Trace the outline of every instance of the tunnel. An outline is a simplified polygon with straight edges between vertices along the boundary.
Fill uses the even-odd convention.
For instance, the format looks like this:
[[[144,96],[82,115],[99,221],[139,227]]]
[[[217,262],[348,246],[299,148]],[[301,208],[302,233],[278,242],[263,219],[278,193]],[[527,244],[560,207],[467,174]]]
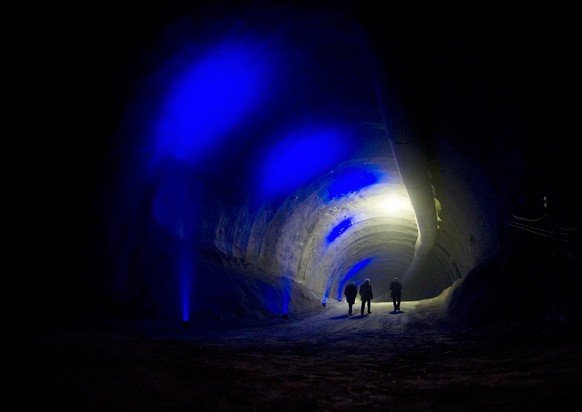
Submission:
[[[6,123],[4,138],[5,267],[3,271],[1,325],[5,402],[21,410],[127,411],[429,411],[582,410],[582,317],[580,245],[580,74],[578,9],[560,4],[462,4],[353,1],[169,0],[158,2],[27,3],[6,13]],[[374,290],[369,314],[357,297],[352,314],[343,290],[352,281],[359,287],[369,279]],[[401,310],[393,310],[390,285],[395,277],[403,283]]]
[[[343,288],[349,280],[360,284],[368,277],[375,286],[375,301],[390,301],[388,285],[397,276],[404,285],[403,300],[431,299],[446,293],[450,319],[487,321],[513,317],[579,319],[580,304],[576,294],[580,284],[579,226],[580,222],[579,185],[574,168],[573,84],[567,25],[550,41],[530,27],[514,35],[512,18],[499,19],[493,35],[484,20],[441,20],[393,11],[383,15],[366,3],[224,5],[201,7],[175,6],[135,27],[136,33],[121,38],[123,14],[111,29],[110,45],[122,38],[117,50],[92,50],[120,57],[121,66],[94,87],[114,79],[116,93],[108,126],[101,126],[91,178],[87,229],[79,246],[83,261],[76,304],[112,314],[134,317],[186,320],[209,317],[260,318],[307,312],[342,298]]]

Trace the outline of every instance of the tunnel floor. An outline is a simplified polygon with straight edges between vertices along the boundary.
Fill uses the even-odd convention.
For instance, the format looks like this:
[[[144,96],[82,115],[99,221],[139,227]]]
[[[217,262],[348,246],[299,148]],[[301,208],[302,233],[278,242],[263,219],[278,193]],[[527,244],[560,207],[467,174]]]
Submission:
[[[106,410],[143,411],[153,410],[282,411],[346,411],[355,409],[408,411],[527,410],[580,410],[582,406],[582,338],[577,331],[554,324],[510,324],[469,328],[453,327],[444,323],[438,307],[428,301],[402,302],[402,313],[393,314],[391,302],[373,302],[371,315],[359,316],[359,302],[354,306],[356,316],[347,317],[347,303],[334,301],[307,315],[240,324],[216,321],[192,324],[187,327],[166,322],[103,322],[55,328],[26,328],[2,333],[3,354],[8,355],[4,370],[9,381],[7,394],[23,409],[46,410],[50,409],[96,411]]]

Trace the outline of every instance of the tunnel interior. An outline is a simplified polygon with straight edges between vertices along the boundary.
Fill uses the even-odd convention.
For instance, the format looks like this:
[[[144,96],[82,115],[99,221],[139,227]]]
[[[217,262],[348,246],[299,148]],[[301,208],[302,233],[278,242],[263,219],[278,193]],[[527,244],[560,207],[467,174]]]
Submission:
[[[83,249],[82,303],[116,315],[193,320],[200,317],[259,318],[307,312],[331,300],[340,301],[346,282],[371,279],[376,301],[390,301],[388,285],[395,276],[403,280],[403,300],[431,299],[445,293],[450,319],[489,321],[514,316],[579,319],[581,311],[575,292],[580,287],[579,225],[579,182],[575,179],[572,120],[569,36],[554,43],[532,30],[513,35],[511,20],[499,22],[494,36],[484,23],[469,20],[454,26],[427,19],[398,19],[398,13],[379,15],[374,7],[352,4],[312,6],[282,3],[274,6],[179,8],[155,21],[157,25],[132,44],[132,60],[119,75],[123,111],[99,160],[88,233]]]

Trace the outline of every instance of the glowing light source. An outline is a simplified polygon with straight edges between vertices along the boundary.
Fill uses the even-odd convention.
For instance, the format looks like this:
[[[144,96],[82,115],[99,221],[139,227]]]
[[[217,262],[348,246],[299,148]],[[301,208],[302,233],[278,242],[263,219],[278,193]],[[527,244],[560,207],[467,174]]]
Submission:
[[[379,206],[387,213],[391,215],[395,215],[402,211],[409,211],[413,208],[408,198],[400,195],[395,194],[391,194],[384,197],[379,200]]]
[[[185,327],[189,321],[190,301],[190,297],[192,292],[193,266],[192,262],[193,258],[188,248],[183,244],[181,248],[181,252],[178,263],[178,273],[180,289],[180,299],[182,314],[182,319]]]
[[[326,306],[328,296],[330,292],[330,284],[329,286],[330,281],[328,278],[328,283],[325,291],[323,297],[322,302],[322,306]]]

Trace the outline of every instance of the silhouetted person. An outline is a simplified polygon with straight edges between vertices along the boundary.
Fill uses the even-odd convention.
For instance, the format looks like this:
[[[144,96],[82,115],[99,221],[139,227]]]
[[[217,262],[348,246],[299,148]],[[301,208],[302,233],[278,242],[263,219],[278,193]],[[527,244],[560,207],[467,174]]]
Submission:
[[[367,306],[367,313],[370,314],[371,312],[371,301],[373,298],[372,285],[371,287],[370,279],[365,279],[364,283],[360,287],[359,291],[361,299],[361,314],[363,317],[366,304]]]
[[[351,317],[352,313],[352,308],[355,302],[355,301],[358,291],[355,281],[354,283],[353,281],[346,285],[346,286],[344,290],[344,294],[346,298],[347,304],[348,302],[349,314]]]
[[[398,278],[394,278],[390,285],[391,296],[393,301],[394,309],[394,311],[400,311],[401,295],[402,285],[399,281]]]

